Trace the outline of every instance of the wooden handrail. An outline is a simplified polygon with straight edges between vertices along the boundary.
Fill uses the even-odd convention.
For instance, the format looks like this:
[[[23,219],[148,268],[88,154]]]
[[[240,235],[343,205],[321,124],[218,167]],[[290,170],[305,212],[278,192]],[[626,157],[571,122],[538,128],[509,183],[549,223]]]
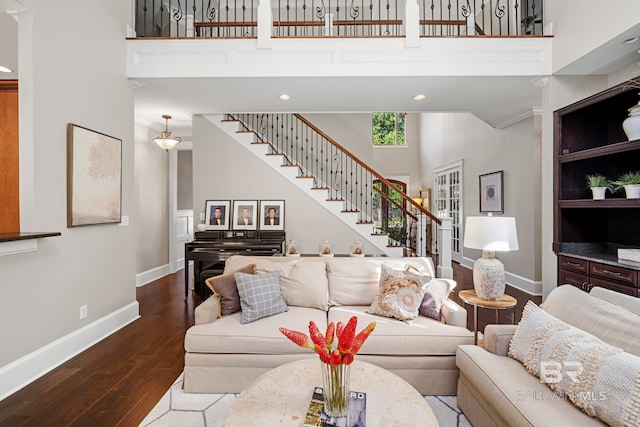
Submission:
[[[408,210],[403,206],[399,204],[379,189],[373,187],[373,190],[380,194],[380,196],[389,202],[395,207],[400,208],[398,209],[402,210],[403,214],[410,216],[413,220],[417,220],[417,218],[412,212]],[[392,189],[396,191],[400,192],[402,192],[396,188],[398,187],[393,186]]]
[[[428,216],[438,224],[441,224],[441,220],[430,212],[418,204],[410,197],[405,193],[398,189],[389,181],[367,165],[345,148],[323,132],[314,125],[299,114],[296,113],[292,115],[301,121],[339,150],[343,152],[382,183],[387,186],[394,189],[411,205],[418,209],[422,213]]]
[[[449,25],[458,26],[462,26],[466,25],[466,21],[464,20],[421,20],[419,21],[420,25],[441,25],[445,26]]]

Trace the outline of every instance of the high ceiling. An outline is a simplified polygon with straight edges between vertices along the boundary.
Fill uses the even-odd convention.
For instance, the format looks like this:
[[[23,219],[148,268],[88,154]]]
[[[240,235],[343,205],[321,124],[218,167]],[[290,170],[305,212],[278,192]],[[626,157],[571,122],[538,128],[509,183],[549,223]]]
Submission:
[[[135,120],[159,131],[164,127],[163,113],[174,116],[169,125],[174,134],[190,135],[192,114],[233,112],[354,112],[389,111],[416,112],[424,111],[471,112],[492,125],[499,127],[531,114],[532,110],[541,105],[541,79],[530,77],[397,77],[249,78],[183,78],[134,80],[135,108]],[[604,74],[636,61],[640,56],[636,51],[640,43],[625,45],[616,38],[560,71],[563,74]],[[17,22],[8,14],[0,12],[0,64],[12,68],[14,72],[0,75],[0,79],[17,79]],[[640,32],[640,25],[617,38],[622,38]],[[412,100],[416,94],[425,94],[426,98],[421,101]],[[285,93],[292,98],[283,102],[278,96]]]

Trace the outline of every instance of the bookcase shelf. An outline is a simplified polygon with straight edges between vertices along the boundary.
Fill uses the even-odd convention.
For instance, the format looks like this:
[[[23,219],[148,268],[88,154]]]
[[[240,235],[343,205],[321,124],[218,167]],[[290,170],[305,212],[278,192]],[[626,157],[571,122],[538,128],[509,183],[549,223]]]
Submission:
[[[621,125],[628,115],[628,109],[638,103],[639,95],[637,89],[626,82],[554,112],[554,149],[555,157],[554,180],[554,251],[559,254],[558,275],[559,284],[566,283],[575,284],[567,279],[577,274],[560,261],[574,256],[579,258],[587,252],[596,261],[616,256],[617,248],[640,246],[640,199],[626,199],[623,191],[615,193],[607,192],[605,200],[593,200],[586,181],[586,175],[601,174],[613,181],[623,173],[640,170],[640,140],[628,141]],[[638,283],[606,283],[600,279],[593,281],[588,274],[583,278],[589,286],[581,287],[587,291],[593,286],[605,286],[620,292],[639,295]],[[624,287],[633,285],[634,289]]]

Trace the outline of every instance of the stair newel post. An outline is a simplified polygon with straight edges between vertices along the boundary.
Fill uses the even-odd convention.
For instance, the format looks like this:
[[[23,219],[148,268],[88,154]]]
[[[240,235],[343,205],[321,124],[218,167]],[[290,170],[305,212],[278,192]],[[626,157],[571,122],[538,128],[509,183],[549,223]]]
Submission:
[[[437,232],[438,261],[437,272],[437,277],[453,279],[452,258],[452,218],[448,217],[446,218],[441,218],[441,223],[438,227]]]

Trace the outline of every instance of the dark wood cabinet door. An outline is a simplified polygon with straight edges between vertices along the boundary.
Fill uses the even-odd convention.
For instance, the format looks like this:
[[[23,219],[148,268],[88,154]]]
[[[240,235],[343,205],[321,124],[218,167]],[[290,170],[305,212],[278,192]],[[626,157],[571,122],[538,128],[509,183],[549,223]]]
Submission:
[[[559,285],[568,284],[575,286],[585,291],[588,291],[588,287],[589,281],[587,275],[580,274],[562,269],[559,272]]]

